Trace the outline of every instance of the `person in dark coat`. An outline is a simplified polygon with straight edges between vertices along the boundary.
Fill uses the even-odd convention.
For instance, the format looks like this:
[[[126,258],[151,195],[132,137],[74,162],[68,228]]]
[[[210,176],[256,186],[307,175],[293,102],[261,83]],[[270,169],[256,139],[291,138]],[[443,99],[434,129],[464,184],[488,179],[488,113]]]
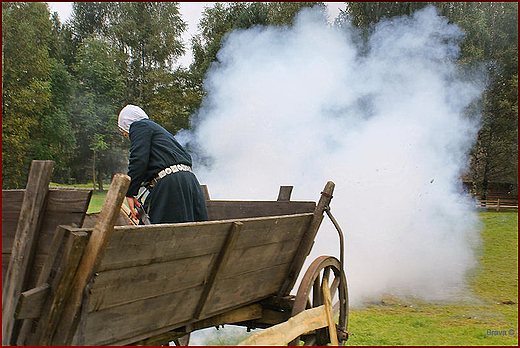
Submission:
[[[147,114],[140,107],[133,105],[127,105],[121,110],[118,120],[118,125],[121,130],[130,140],[130,151],[128,171],[131,181],[126,196],[133,219],[137,217],[135,206],[139,204],[136,197],[142,183],[151,183],[152,188],[144,203],[144,208],[148,213],[150,220],[152,224],[198,221],[207,221],[207,213],[204,195],[196,177],[191,170],[192,162],[191,157],[169,132],[159,125],[148,118]]]

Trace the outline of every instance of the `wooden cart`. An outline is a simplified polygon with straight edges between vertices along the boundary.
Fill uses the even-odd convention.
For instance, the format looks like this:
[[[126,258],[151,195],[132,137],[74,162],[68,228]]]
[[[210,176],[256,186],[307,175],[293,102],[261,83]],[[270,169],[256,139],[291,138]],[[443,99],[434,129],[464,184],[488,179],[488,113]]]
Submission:
[[[159,345],[174,341],[178,344],[187,344],[189,333],[199,329],[227,324],[241,325],[249,328],[266,328],[285,321],[305,309],[323,305],[322,282],[326,282],[337,302],[335,307],[338,315],[337,334],[340,345],[347,340],[348,304],[347,285],[341,261],[331,256],[319,256],[304,274],[296,295],[290,294],[313,244],[324,214],[328,213],[341,233],[329,210],[334,184],[328,181],[318,202],[289,201],[292,187],[281,187],[278,201],[229,201],[211,200],[205,189],[210,222],[206,222],[114,227],[129,180],[127,176],[115,175],[104,205],[94,228],[60,226],[49,243],[51,246],[37,281],[30,289],[20,292],[11,331],[6,331],[10,336],[8,343],[23,345]],[[308,345],[325,345],[330,341],[325,328],[299,337]]]

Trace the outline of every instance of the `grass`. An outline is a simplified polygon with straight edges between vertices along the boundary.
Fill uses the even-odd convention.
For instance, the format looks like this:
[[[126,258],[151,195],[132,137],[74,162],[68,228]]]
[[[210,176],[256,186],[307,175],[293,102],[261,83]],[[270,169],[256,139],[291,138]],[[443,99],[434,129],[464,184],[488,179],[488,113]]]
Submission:
[[[362,309],[350,310],[349,331],[355,334],[348,339],[347,345],[518,345],[518,212],[481,212],[480,217],[487,227],[482,233],[483,241],[480,252],[479,268],[469,278],[471,290],[475,298],[471,300],[465,299],[457,303],[425,303],[412,299],[405,300],[388,296],[381,299],[381,304],[374,304]]]
[[[87,213],[95,213],[101,211],[101,209],[105,200],[108,191],[99,191],[95,190],[97,191],[93,191],[90,203],[88,208]]]

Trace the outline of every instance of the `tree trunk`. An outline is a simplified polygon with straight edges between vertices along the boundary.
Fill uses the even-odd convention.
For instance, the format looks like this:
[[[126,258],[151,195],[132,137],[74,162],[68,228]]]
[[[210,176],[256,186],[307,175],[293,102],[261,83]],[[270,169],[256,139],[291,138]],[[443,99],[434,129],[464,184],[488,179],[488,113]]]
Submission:
[[[92,170],[92,178],[93,188],[95,191],[96,187],[96,174],[95,170],[96,156],[96,151],[93,152]]]
[[[100,168],[99,167],[97,173],[98,177],[97,175],[98,187],[99,191],[103,191],[103,184],[102,173]]]

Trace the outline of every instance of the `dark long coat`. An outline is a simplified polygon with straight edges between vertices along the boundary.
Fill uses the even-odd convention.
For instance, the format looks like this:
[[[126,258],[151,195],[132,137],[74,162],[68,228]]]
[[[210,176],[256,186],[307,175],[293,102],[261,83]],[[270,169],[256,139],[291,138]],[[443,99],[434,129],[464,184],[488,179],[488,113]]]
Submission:
[[[126,195],[128,197],[136,196],[142,183],[150,182],[162,170],[174,164],[184,164],[192,167],[191,157],[169,132],[156,123],[148,119],[142,119],[131,124],[129,129],[130,147],[129,167],[128,174],[131,179],[130,185]],[[152,223],[169,223],[207,220],[207,212],[203,192],[195,175],[191,172],[180,171],[165,176],[157,182],[146,199],[144,205]]]

